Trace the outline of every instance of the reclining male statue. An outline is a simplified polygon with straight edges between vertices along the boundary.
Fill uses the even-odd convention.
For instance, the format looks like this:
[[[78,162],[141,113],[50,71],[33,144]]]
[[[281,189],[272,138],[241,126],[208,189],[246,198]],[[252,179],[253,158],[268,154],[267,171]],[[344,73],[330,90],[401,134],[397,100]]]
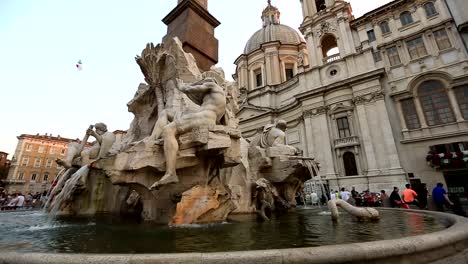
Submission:
[[[172,183],[177,183],[179,180],[176,174],[176,162],[179,146],[176,137],[181,134],[188,132],[195,128],[204,127],[212,127],[220,123],[221,118],[224,116],[226,109],[226,96],[224,91],[215,78],[206,78],[187,86],[179,87],[179,90],[184,93],[195,103],[201,106],[196,111],[187,113],[176,113],[172,110],[166,109],[161,113],[149,138],[150,142],[162,138],[164,143],[164,152],[166,163],[166,173],[161,179],[153,184],[149,189],[158,189],[160,186]]]
[[[107,153],[111,148],[116,139],[115,135],[111,132],[107,132],[107,126],[103,123],[97,123],[94,125],[95,129],[95,132],[92,125],[87,129],[86,134],[81,144],[74,142],[70,143],[68,147],[68,151],[65,159],[56,158],[56,163],[68,169],[72,167],[72,163],[75,158],[80,157],[83,159],[81,161],[82,165],[86,165],[97,159],[106,157]],[[92,136],[96,138],[97,142],[95,142],[93,146],[89,148],[85,148],[86,143],[89,136]]]

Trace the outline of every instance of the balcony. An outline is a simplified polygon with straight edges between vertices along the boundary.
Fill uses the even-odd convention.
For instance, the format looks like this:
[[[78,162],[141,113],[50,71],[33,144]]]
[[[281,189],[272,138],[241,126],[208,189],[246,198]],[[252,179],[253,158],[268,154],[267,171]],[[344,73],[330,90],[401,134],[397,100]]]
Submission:
[[[323,63],[330,63],[334,61],[339,60],[341,58],[339,53],[333,55],[331,55],[324,58],[323,59]]]
[[[25,180],[13,179],[7,179],[3,181],[7,184],[24,184],[25,182]]]
[[[340,148],[352,146],[359,145],[359,138],[356,136],[352,136],[350,137],[343,138],[337,139],[335,139],[334,144],[335,148]]]

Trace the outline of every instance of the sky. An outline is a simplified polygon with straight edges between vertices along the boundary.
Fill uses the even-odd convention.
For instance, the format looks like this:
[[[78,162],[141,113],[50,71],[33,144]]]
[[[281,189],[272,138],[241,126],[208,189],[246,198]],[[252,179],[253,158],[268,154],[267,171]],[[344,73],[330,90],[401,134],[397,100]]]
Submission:
[[[175,0],[0,0],[0,98],[1,106],[0,115],[2,119],[0,126],[0,150],[9,153],[10,160],[17,145],[17,137],[21,134],[50,134],[70,138],[82,138],[88,126],[98,122],[106,123],[110,131],[128,129],[133,117],[127,110],[126,103],[132,99],[139,83],[144,82],[144,78],[134,60],[135,55],[139,54],[148,42],[159,43],[166,32],[167,28],[161,20],[178,4]],[[207,9],[222,23],[215,31],[215,35],[219,42],[219,66],[223,67],[228,78],[235,72],[234,60],[243,52],[245,44],[251,35],[261,27],[261,13],[267,4],[267,0],[209,0]],[[281,13],[281,23],[297,29],[302,21],[302,12],[299,0],[272,0],[272,4],[278,7]],[[390,1],[386,0],[350,0],[356,18]],[[80,59],[84,68],[79,72],[75,66]]]

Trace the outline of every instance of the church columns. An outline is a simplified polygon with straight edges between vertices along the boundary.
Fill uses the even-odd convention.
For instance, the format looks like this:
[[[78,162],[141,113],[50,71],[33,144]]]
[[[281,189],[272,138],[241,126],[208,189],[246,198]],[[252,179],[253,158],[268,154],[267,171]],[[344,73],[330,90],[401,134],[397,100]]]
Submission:
[[[423,109],[422,108],[419,98],[415,97],[414,100],[416,111],[419,118],[420,123],[421,127],[422,128],[426,128],[428,127],[426,121]]]
[[[367,164],[367,169],[369,175],[372,171],[378,170],[377,169],[377,165],[374,148],[372,142],[372,138],[370,134],[370,129],[367,119],[367,115],[365,105],[361,103],[356,105],[357,113],[358,115],[358,119],[361,130],[363,144],[366,156]]]
[[[453,89],[447,89],[447,92],[450,104],[453,106],[452,108],[454,112],[455,117],[457,122],[461,122],[465,120],[464,119],[461,112],[459,107],[458,106],[458,102],[456,98],[456,96]]]
[[[350,29],[346,27],[350,25],[346,23],[346,19],[345,18],[341,18],[339,19],[338,20],[338,24],[340,32],[339,37],[340,35],[339,44],[341,43],[340,52],[340,56],[343,57],[354,52],[352,50],[352,44],[354,47],[354,44],[352,40],[351,42],[347,32],[350,32]]]
[[[397,112],[400,120],[400,124],[402,128],[402,131],[408,131],[406,123],[403,112],[402,105],[400,100],[395,100],[397,108]]]
[[[327,176],[327,178],[335,178],[337,174],[336,174],[335,170],[333,154],[332,150],[331,139],[326,111],[329,109],[325,106],[322,106],[315,109],[306,111],[304,112],[304,116],[306,127],[306,135],[308,147],[308,154],[315,158],[322,165],[321,174]]]
[[[396,146],[393,135],[390,121],[388,115],[383,96],[383,94],[377,98],[376,105],[380,120],[379,121],[380,125],[380,129],[382,132],[384,138],[383,139],[385,143],[385,148],[387,156],[386,157],[389,161],[390,169],[402,169],[400,164]]]

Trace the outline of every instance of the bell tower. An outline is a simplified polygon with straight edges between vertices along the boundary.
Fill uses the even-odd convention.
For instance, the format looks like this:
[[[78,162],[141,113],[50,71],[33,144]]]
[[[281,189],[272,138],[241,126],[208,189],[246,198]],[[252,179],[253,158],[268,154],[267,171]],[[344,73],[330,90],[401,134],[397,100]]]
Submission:
[[[178,4],[162,21],[168,26],[166,35],[163,39],[163,43],[174,37],[178,37],[182,42],[184,50],[190,53],[195,57],[198,67],[203,71],[209,70],[211,66],[215,65],[218,61],[218,40],[215,38],[214,33],[215,28],[220,25],[220,22],[208,12],[208,0],[178,0]]]

